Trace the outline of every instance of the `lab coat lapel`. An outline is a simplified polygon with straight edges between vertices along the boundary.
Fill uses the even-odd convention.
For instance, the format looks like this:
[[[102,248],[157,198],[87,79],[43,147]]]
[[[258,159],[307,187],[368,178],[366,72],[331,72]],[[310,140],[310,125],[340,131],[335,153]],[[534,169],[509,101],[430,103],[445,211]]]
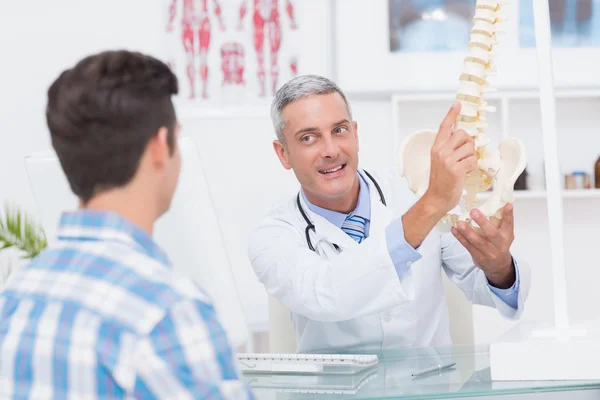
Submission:
[[[385,233],[385,229],[391,222],[393,218],[393,213],[390,207],[385,206],[382,202],[378,191],[375,185],[371,179],[365,176],[365,178],[369,185],[370,203],[371,209],[369,233],[369,237],[376,235],[378,236]],[[384,196],[386,196],[386,201],[389,205],[393,199],[389,198],[390,196],[384,192]],[[380,182],[377,183],[381,186]]]

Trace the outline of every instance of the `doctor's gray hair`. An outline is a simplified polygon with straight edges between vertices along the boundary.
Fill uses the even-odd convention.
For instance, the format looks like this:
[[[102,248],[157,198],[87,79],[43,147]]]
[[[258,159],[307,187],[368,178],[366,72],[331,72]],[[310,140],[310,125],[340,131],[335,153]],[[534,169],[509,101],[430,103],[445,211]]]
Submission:
[[[271,117],[274,129],[278,139],[284,146],[286,143],[283,131],[285,127],[285,121],[282,114],[283,109],[289,104],[308,96],[317,95],[321,95],[333,93],[337,93],[343,98],[351,118],[351,111],[346,97],[340,88],[332,81],[324,77],[315,75],[304,75],[295,78],[284,84],[277,92],[271,106]]]

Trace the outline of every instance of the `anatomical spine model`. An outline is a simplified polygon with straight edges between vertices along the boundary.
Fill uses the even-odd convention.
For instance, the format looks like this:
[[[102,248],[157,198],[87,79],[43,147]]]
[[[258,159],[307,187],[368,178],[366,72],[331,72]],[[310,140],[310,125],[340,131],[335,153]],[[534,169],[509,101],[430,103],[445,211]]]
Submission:
[[[466,177],[463,198],[467,212],[453,210],[438,223],[438,230],[447,231],[460,220],[470,223],[469,211],[479,203],[477,194],[488,190],[495,181],[493,190],[489,198],[478,209],[489,219],[502,217],[502,209],[505,204],[514,200],[513,185],[526,166],[527,158],[521,141],[515,138],[506,138],[501,141],[497,151],[492,151],[488,145],[490,141],[486,132],[487,125],[484,113],[496,111],[493,107],[489,107],[484,100],[484,94],[495,90],[488,85],[487,77],[495,74],[494,51],[502,19],[500,12],[505,2],[500,0],[477,0],[473,26],[467,48],[468,52],[459,81],[460,85],[456,98],[461,104],[461,111],[454,125],[454,130],[462,129],[475,139],[476,154],[478,159],[477,168]],[[429,183],[430,153],[437,131],[418,131],[407,137],[403,142],[399,151],[399,164],[400,174],[406,178],[412,191],[420,198],[425,192]]]

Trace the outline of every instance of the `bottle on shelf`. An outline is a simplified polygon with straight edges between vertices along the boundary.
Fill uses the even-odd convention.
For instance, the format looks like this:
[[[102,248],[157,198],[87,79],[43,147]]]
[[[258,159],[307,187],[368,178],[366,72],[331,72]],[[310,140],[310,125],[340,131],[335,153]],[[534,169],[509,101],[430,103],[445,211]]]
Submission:
[[[599,155],[598,159],[595,164],[595,187],[596,189],[600,189],[600,157]]]

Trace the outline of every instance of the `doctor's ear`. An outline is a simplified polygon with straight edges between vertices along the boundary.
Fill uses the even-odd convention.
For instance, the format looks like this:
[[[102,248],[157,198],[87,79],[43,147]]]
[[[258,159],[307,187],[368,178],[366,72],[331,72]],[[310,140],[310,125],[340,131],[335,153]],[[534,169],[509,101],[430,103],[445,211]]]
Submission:
[[[285,169],[289,170],[291,169],[291,165],[289,161],[289,155],[286,146],[278,140],[274,140],[273,143],[273,147],[282,165]]]

